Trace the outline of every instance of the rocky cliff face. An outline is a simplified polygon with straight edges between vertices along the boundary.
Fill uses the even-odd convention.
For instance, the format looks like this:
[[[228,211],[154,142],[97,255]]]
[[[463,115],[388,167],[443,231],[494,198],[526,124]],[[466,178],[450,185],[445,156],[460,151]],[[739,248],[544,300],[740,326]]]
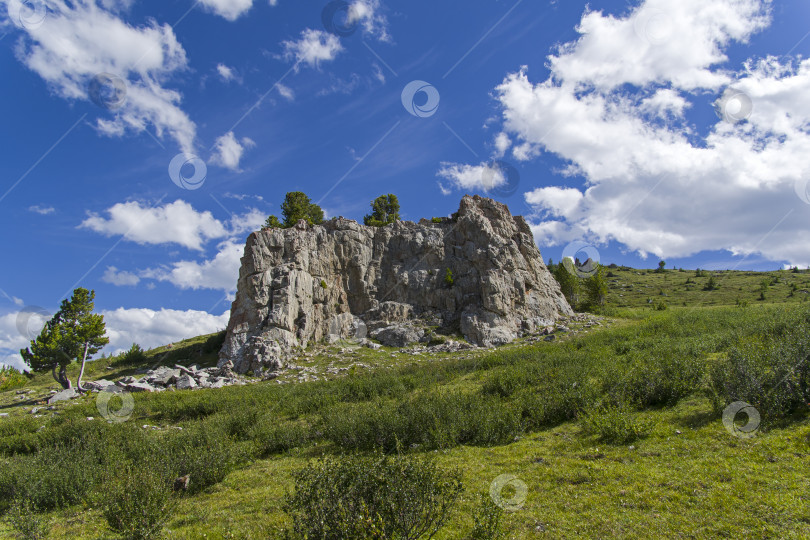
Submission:
[[[313,227],[302,221],[291,229],[265,229],[251,234],[247,241],[225,341],[220,354],[220,365],[232,360],[237,373],[279,369],[295,347],[304,347],[316,341],[346,339],[361,343],[372,337],[384,344],[398,346],[430,338],[433,326],[440,333],[460,332],[469,342],[484,346],[502,344],[573,313],[545,265],[527,224],[521,216],[513,217],[505,205],[486,198],[465,196],[455,217],[436,223],[424,219],[417,223],[402,221],[380,228],[366,226],[344,218],[334,219]],[[452,285],[446,277],[448,268],[452,275]]]

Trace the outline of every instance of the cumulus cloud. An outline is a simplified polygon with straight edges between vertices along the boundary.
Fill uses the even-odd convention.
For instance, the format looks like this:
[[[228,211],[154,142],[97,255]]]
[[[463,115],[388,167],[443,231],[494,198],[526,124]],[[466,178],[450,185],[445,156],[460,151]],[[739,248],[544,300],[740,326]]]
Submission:
[[[239,164],[246,149],[251,148],[255,146],[255,142],[249,138],[246,137],[238,141],[232,131],[218,138],[215,143],[215,152],[212,157],[212,162],[234,171],[239,171]]]
[[[90,99],[88,88],[91,80],[98,74],[106,73],[126,80],[126,100],[113,118],[98,118],[96,125],[99,132],[109,136],[122,136],[128,131],[140,133],[152,125],[160,138],[166,133],[174,139],[183,151],[192,152],[197,127],[179,106],[181,99],[179,92],[164,87],[163,83],[170,75],[187,68],[186,53],[168,24],[159,24],[153,20],[142,26],[133,26],[123,21],[116,13],[130,6],[128,2],[81,0],[76,2],[48,1],[48,15],[46,24],[24,28],[26,36],[17,43],[16,52],[18,59],[45,80],[56,95],[66,99]],[[9,0],[0,0],[4,6]]]
[[[294,60],[298,63],[305,63],[313,67],[318,67],[321,62],[326,62],[334,60],[343,49],[338,36],[321,30],[305,29],[301,34],[299,39],[294,41],[286,40],[281,43],[284,49],[283,57],[288,60]]]
[[[115,266],[108,266],[104,274],[101,279],[105,282],[118,286],[132,286],[136,285],[140,282],[140,278],[136,275],[127,271],[119,271]]]
[[[105,348],[105,352],[116,354],[129,348],[132,343],[137,343],[145,348],[151,348],[196,336],[221,331],[227,326],[229,315],[227,311],[219,315],[214,315],[203,311],[193,310],[179,310],[165,309],[155,310],[140,308],[120,308],[110,311],[102,311],[107,325],[107,333],[111,343]]]
[[[244,245],[244,234],[260,229],[266,219],[266,213],[252,207],[242,214],[234,214],[228,222],[217,221],[209,212],[198,212],[185,202],[179,200],[161,207],[144,207],[135,202],[117,204],[107,210],[108,218],[92,215],[80,225],[108,236],[121,234],[128,240],[143,244],[159,244],[176,243],[201,252],[204,244],[213,239],[220,239],[216,252],[211,259],[175,261],[169,264],[141,270],[120,270],[113,266],[108,266],[101,280],[118,286],[136,286],[143,280],[153,280],[167,282],[181,289],[210,289],[234,293]]]
[[[227,311],[219,315],[214,315],[203,311],[191,310],[184,311],[167,309],[155,310],[139,308],[126,309],[120,308],[100,312],[104,317],[110,343],[102,352],[116,354],[129,348],[132,343],[137,343],[145,348],[152,348],[196,336],[220,331],[226,327],[229,315]],[[0,364],[10,365],[21,370],[25,368],[19,353],[20,349],[30,346],[30,340],[19,333],[17,327],[18,311],[0,315]]]
[[[86,228],[107,236],[123,235],[125,239],[141,244],[166,244],[175,243],[194,250],[201,250],[204,243],[211,239],[222,238],[228,234],[225,226],[208,211],[198,212],[188,203],[182,200],[156,207],[144,205],[137,201],[118,203],[106,210],[107,218],[92,213],[80,224],[79,228]]]
[[[210,11],[224,18],[229,21],[234,21],[249,10],[253,4],[253,0],[198,0],[202,5]]]
[[[218,247],[218,251],[212,259],[200,261],[187,260],[175,262],[167,267],[160,267],[142,272],[140,276],[170,283],[181,289],[209,289],[220,290],[230,293],[235,292],[241,260],[245,244],[232,238],[221,243]]]
[[[756,0],[685,0],[681,2],[646,0],[622,17],[587,10],[578,27],[580,39],[563,45],[549,57],[550,77],[532,83],[527,67],[508,75],[494,92],[502,111],[502,131],[512,140],[512,156],[519,160],[531,159],[543,152],[553,153],[567,163],[562,174],[585,179],[584,188],[544,186],[524,196],[537,212],[533,229],[540,245],[556,245],[583,236],[597,242],[616,241],[641,254],[653,253],[660,257],[682,257],[706,250],[727,250],[736,255],[759,253],[769,259],[803,265],[810,263],[810,246],[800,240],[810,234],[809,207],[794,194],[794,186],[810,177],[810,104],[805,97],[810,91],[810,60],[769,57],[749,60],[740,66],[729,66],[725,51],[734,42],[744,42],[768,24],[768,2]],[[714,104],[721,113],[714,124],[694,125],[683,115],[687,108],[709,110]],[[474,165],[446,168],[458,185],[475,182]],[[505,148],[496,137],[496,149]]]

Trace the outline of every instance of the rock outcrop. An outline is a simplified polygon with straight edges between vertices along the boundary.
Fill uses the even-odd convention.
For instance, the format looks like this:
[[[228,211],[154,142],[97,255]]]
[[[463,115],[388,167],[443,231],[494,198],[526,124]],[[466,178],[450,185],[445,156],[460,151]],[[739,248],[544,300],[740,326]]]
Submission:
[[[545,265],[526,221],[520,216],[513,217],[505,205],[487,198],[464,196],[454,217],[437,220],[402,221],[383,227],[370,227],[339,217],[313,227],[302,221],[290,229],[265,229],[252,233],[247,240],[224,345],[220,352],[220,365],[230,361],[238,373],[279,370],[294,349],[319,341],[368,342],[368,337],[390,346],[402,346],[417,341],[429,341],[434,333],[460,333],[471,343],[482,346],[500,345],[574,314]]]

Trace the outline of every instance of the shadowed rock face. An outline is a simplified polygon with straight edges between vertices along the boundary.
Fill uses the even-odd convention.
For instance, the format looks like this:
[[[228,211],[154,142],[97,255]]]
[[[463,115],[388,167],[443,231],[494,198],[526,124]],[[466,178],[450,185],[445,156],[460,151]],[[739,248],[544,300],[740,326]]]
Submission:
[[[465,196],[455,217],[438,223],[423,219],[418,223],[400,221],[378,229],[340,218],[312,227],[301,221],[291,229],[265,229],[251,234],[247,240],[225,342],[220,353],[220,365],[231,360],[237,372],[279,369],[294,348],[322,340],[374,338],[386,344],[398,345],[426,338],[426,325],[461,332],[469,342],[483,346],[502,344],[573,313],[545,265],[528,226],[522,216],[512,217],[506,205],[487,198]],[[452,272],[452,286],[446,282],[447,268]]]

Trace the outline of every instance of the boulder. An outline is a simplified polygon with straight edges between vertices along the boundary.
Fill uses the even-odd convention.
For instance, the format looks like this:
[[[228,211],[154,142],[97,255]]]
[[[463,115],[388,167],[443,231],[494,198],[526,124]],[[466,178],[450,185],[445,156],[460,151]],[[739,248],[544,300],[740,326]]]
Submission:
[[[409,325],[401,324],[396,324],[379,329],[372,332],[371,337],[377,340],[383,345],[393,347],[402,347],[420,341],[424,335],[424,330],[415,328]]]
[[[67,389],[58,392],[49,397],[47,401],[48,405],[59,401],[63,401],[75,398],[79,395],[74,389]]]
[[[145,391],[149,392],[153,392],[157,390],[156,388],[149,384],[144,382],[136,382],[134,383],[130,383],[126,385],[125,389],[130,392],[141,392]]]
[[[177,380],[176,385],[177,389],[192,389],[197,387],[198,385],[194,378],[187,374],[182,374]]]

